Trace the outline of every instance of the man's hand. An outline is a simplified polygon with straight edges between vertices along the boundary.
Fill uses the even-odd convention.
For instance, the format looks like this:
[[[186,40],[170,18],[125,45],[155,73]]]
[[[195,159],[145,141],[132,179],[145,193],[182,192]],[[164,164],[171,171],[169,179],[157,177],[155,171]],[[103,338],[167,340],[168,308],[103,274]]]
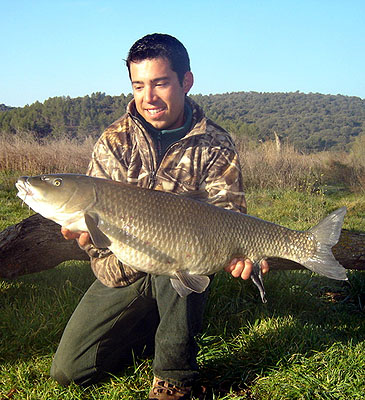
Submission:
[[[252,272],[253,266],[252,260],[240,258],[234,258],[228,266],[224,268],[229,274],[230,272],[232,276],[236,278],[240,277],[245,280],[247,280],[250,276]],[[263,274],[266,274],[269,270],[269,266],[266,260],[263,260],[260,265],[261,265],[261,270]]]
[[[61,232],[64,237],[66,240],[70,240],[77,239],[79,243],[80,246],[83,247],[91,243],[91,241],[90,236],[88,232],[73,232],[64,227],[61,227]]]

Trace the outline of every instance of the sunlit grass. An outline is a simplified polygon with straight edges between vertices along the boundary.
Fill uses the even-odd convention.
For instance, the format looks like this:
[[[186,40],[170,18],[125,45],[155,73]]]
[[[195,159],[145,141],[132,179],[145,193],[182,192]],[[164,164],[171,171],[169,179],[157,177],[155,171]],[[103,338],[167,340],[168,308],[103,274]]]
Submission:
[[[279,223],[292,229],[308,229],[336,209],[344,206],[348,207],[344,222],[343,228],[354,231],[365,232],[365,194],[356,194],[345,191],[327,193],[325,188],[314,193],[299,192],[291,189],[281,190],[248,190],[246,195],[248,206],[248,213],[272,222]]]
[[[360,399],[365,387],[365,382],[361,380],[365,357],[364,347],[365,327],[364,313],[356,300],[357,293],[345,283],[318,277],[303,271],[272,272],[264,279],[269,302],[265,305],[261,303],[256,287],[250,282],[241,282],[222,272],[216,276],[207,306],[203,332],[198,339],[200,350],[198,359],[201,369],[201,384],[210,388],[209,394],[215,399],[248,398],[254,399],[311,398],[314,392],[317,399],[337,398]],[[152,359],[137,360],[129,368],[86,390],[74,385],[64,389],[48,377],[52,358],[65,324],[82,295],[94,278],[87,263],[69,262],[53,270],[21,277],[13,281],[3,281],[0,286],[1,316],[0,380],[2,384],[0,394],[4,395],[14,389],[13,399],[146,399],[152,377],[151,367]],[[350,281],[357,281],[358,289],[363,290],[365,283],[364,275],[360,272],[350,274]],[[344,397],[335,397],[340,391]],[[331,392],[334,397],[325,397]]]
[[[262,304],[256,287],[252,283],[234,279],[224,272],[218,273],[213,283],[206,311],[203,332],[198,338],[200,349],[198,360],[201,371],[201,384],[209,388],[206,398],[217,400],[240,399],[260,400],[279,399],[363,399],[365,391],[365,381],[363,377],[365,354],[364,344],[365,334],[365,272],[349,272],[350,284],[319,277],[307,271],[272,271],[264,278],[268,304]],[[61,387],[49,377],[49,368],[63,330],[74,309],[94,278],[88,263],[68,262],[55,269],[0,282],[0,399],[24,400],[55,399],[75,400],[146,399],[152,377],[152,359],[138,360],[128,368],[98,384],[86,389],[72,385],[66,388]],[[247,197],[250,214],[296,229],[306,229],[313,226],[334,209],[344,206],[348,208],[344,228],[365,232],[365,196],[322,186],[309,186],[305,189],[247,189]],[[0,176],[0,231],[30,215],[29,211],[16,196],[14,181],[22,172],[1,171]]]

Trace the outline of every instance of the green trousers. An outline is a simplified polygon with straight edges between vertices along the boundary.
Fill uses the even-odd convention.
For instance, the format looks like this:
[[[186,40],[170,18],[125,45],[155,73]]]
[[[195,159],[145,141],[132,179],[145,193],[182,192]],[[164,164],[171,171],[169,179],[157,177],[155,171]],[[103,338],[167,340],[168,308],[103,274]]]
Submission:
[[[171,383],[180,386],[191,384],[197,378],[198,370],[196,361],[197,347],[194,337],[201,328],[207,291],[201,294],[193,293],[184,298],[180,297],[172,287],[168,276],[146,275],[127,287],[115,288],[107,287],[96,280],[87,291],[75,310],[65,329],[51,367],[51,376],[64,386],[72,382],[84,386],[97,382],[108,372],[115,373],[132,363],[133,357],[154,354],[153,369],[154,375]]]

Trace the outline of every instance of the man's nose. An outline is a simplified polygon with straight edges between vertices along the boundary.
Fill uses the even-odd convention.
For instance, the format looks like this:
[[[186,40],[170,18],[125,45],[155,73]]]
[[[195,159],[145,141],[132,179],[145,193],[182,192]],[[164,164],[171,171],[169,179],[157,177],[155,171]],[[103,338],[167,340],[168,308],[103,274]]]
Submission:
[[[149,103],[153,101],[155,97],[155,93],[153,87],[147,86],[144,91],[144,101]]]

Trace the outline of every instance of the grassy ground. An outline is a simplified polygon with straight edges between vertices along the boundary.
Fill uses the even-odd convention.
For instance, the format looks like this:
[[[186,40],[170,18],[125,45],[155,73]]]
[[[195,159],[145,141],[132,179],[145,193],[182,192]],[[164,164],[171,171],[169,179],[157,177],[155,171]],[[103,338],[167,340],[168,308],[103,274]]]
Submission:
[[[365,391],[363,372],[365,368],[365,277],[363,272],[349,273],[350,284],[319,277],[304,271],[269,272],[265,280],[268,304],[264,305],[260,302],[258,292],[251,282],[242,282],[221,271],[215,278],[207,307],[203,332],[198,339],[200,347],[199,362],[201,369],[201,383],[211,388],[206,398],[215,399],[363,399]],[[151,360],[138,360],[126,370],[97,385],[84,389],[74,386],[62,388],[48,377],[51,360],[65,325],[77,303],[94,278],[87,263],[69,262],[52,270],[21,277],[12,281],[0,280],[0,399],[28,400],[51,399],[96,399],[100,400],[123,399],[146,399],[151,379]],[[349,208],[344,228],[365,232],[365,197],[344,192],[328,193],[321,191],[314,194],[284,190],[272,191],[248,192],[249,213],[298,229],[307,229],[332,210],[343,205]],[[29,215],[27,208],[22,208],[12,188],[12,176],[2,177],[0,201],[1,229]]]

